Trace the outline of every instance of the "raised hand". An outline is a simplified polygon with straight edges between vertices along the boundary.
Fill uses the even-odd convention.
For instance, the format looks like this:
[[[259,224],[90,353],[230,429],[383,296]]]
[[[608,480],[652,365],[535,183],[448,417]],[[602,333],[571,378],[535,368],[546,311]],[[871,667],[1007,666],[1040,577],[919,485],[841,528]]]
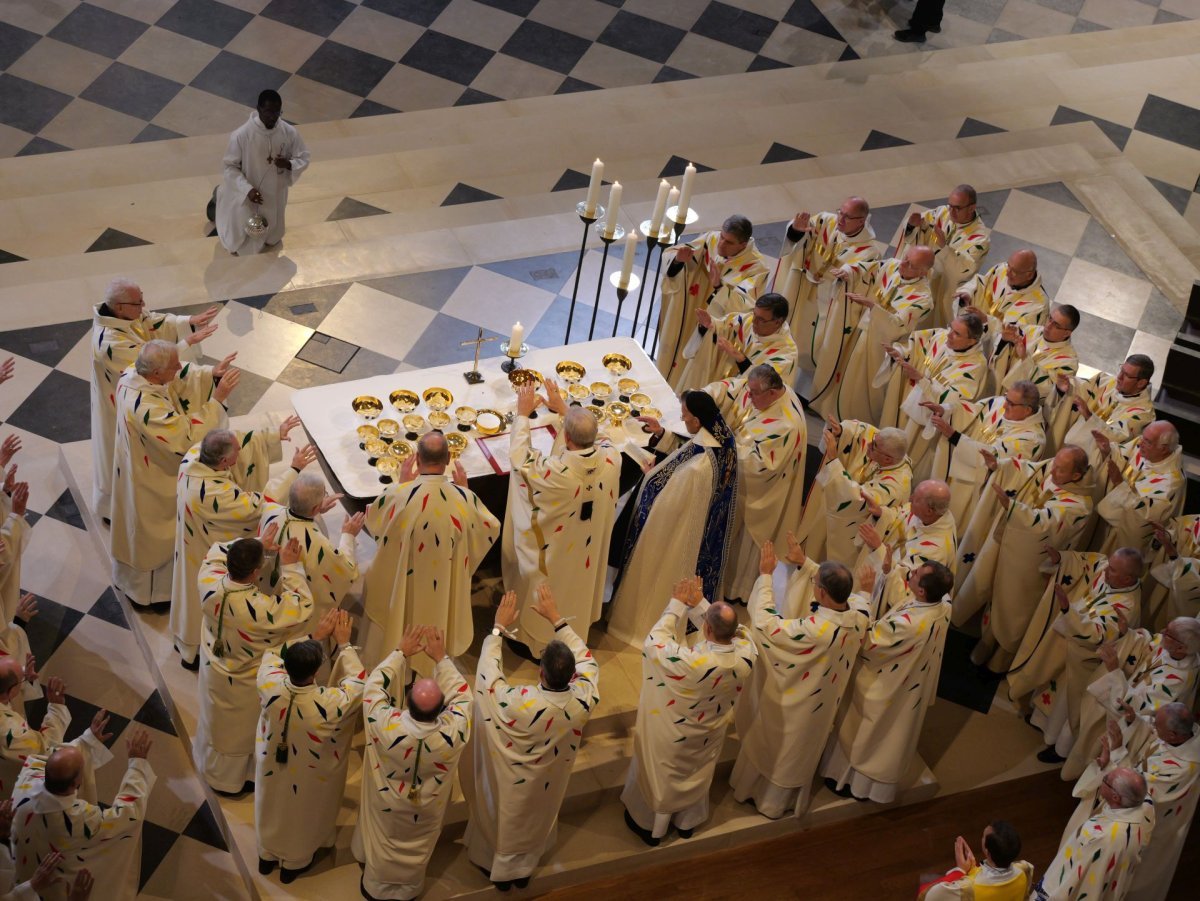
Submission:
[[[995,472],[998,464],[996,455],[991,451],[980,447],[979,453],[985,465],[990,472]]]
[[[15,485],[11,494],[12,512],[19,516],[23,516],[26,511],[29,498],[29,484],[26,482],[18,482]]]
[[[686,604],[691,592],[691,577],[685,577],[675,583],[671,597]]]
[[[907,225],[914,228],[919,226],[921,224],[922,214],[919,212],[914,212],[909,215],[907,222]]]
[[[84,868],[77,873],[68,896],[68,901],[88,901],[94,887],[95,881],[89,869]]]
[[[859,526],[858,533],[864,544],[872,550],[878,549],[883,544],[882,539],[877,530],[869,523],[864,522]]]
[[[45,692],[49,703],[65,704],[65,684],[60,677],[52,676],[47,679],[45,683]]]
[[[845,296],[851,302],[869,309],[877,305],[874,301],[862,294],[847,291]]]
[[[322,514],[327,513],[335,507],[344,496],[342,493],[334,493],[332,494],[326,494],[317,508],[317,513]]]
[[[15,361],[13,357],[8,357],[0,366],[0,384],[12,378],[14,374],[15,365]]]
[[[536,599],[533,610],[552,624],[556,624],[560,618],[556,602],[548,582],[541,582],[535,590]]]
[[[1051,563],[1057,566],[1061,560],[1061,555],[1060,551],[1048,542],[1043,542],[1042,549]]]
[[[109,725],[110,717],[109,712],[101,708],[94,716],[90,724],[90,729],[94,737],[102,743],[105,743],[113,737],[113,733],[106,731]]]
[[[678,247],[675,253],[675,261],[683,263],[689,262],[693,259],[695,254],[693,248],[687,245],[683,245]]]
[[[873,591],[877,577],[877,573],[874,567],[868,562],[864,562],[859,567],[856,573],[856,582],[858,587],[858,591],[865,594],[869,594]]]
[[[688,581],[688,598],[682,599],[688,607],[696,607],[704,600],[703,593],[703,583],[701,577],[697,575],[692,577]]]
[[[860,490],[860,497],[863,501],[869,513],[874,517],[879,517],[882,513],[882,507],[871,495],[864,490]]]
[[[788,548],[785,556],[785,560],[790,563],[798,566],[802,565],[807,561],[807,557],[801,544],[797,539],[794,532],[790,531],[787,534],[787,540]]]
[[[365,522],[365,512],[359,512],[346,518],[343,522],[341,530],[344,534],[357,535],[364,529]]]
[[[1060,610],[1065,613],[1070,608],[1070,603],[1068,595],[1061,585],[1055,583],[1054,590],[1054,595]]]
[[[802,232],[806,232],[810,230],[811,226],[811,216],[807,211],[797,212],[791,223],[791,228],[795,231]]]
[[[8,435],[0,446],[0,468],[6,467],[12,459],[15,454],[21,450],[22,445],[20,437],[16,435]]]
[[[218,327],[216,323],[211,323],[201,327],[185,336],[184,341],[190,346],[194,346],[198,344],[215,333]]]
[[[13,464],[6,472],[3,484],[3,490],[7,493],[11,495],[16,486],[16,475],[18,468],[17,464]]]
[[[237,369],[231,369],[227,371],[213,390],[213,398],[223,404],[230,396],[240,381],[241,371]]]
[[[998,501],[1004,509],[1008,509],[1012,502],[1012,498],[1010,498],[1004,488],[993,481],[990,485],[991,489],[996,496]]]
[[[547,379],[544,384],[546,394],[545,401],[546,405],[551,412],[560,415],[565,415],[567,411],[567,404],[557,383],[551,379]]]
[[[468,487],[469,480],[465,469],[460,460],[455,460],[453,463],[454,470],[452,478],[453,483],[464,488]]]
[[[515,391],[517,399],[517,416],[529,417],[543,403],[543,399],[537,394],[533,383],[526,383],[516,387]]]
[[[1102,457],[1108,458],[1111,453],[1111,441],[1105,433],[1099,430],[1092,430],[1091,434],[1096,444],[1098,450]]]
[[[420,651],[426,635],[427,627],[418,625],[409,625],[403,632],[398,649],[406,658],[410,658]]]
[[[713,326],[713,320],[711,315],[705,308],[697,308],[695,312],[699,325],[707,329],[711,329]]]
[[[964,873],[968,873],[976,867],[976,859],[968,843],[962,836],[957,836],[955,843],[955,856],[956,864]]]
[[[1097,654],[1101,661],[1109,672],[1115,671],[1119,665],[1117,652],[1115,644],[1111,642],[1105,642],[1098,647]]]
[[[308,465],[315,461],[317,456],[317,450],[315,445],[310,443],[296,450],[291,461],[291,467],[297,471],[301,471]]]
[[[143,729],[137,729],[127,741],[128,755],[130,759],[143,759],[147,758],[153,743],[149,733]]]
[[[56,872],[62,861],[62,852],[55,850],[50,853],[41,861],[29,880],[29,885],[39,897],[47,897],[49,890],[60,880]]]
[[[333,636],[334,640],[337,645],[347,645],[350,641],[352,630],[352,623],[349,612],[342,610],[336,610],[336,620],[333,629]]]
[[[279,546],[276,542],[280,528],[279,522],[273,522],[263,531],[259,538],[264,548],[264,553],[273,554],[278,552]]]
[[[325,641],[334,633],[338,620],[338,615],[339,611],[336,609],[331,609],[322,616],[312,633],[313,639],[319,641]]]
[[[518,615],[516,592],[510,590],[504,594],[498,607],[495,618],[495,625],[503,630],[507,630],[517,621]]]
[[[301,547],[298,538],[291,538],[288,542],[286,546],[281,549],[279,556],[279,561],[281,565],[288,565],[298,563],[301,557]]]
[[[414,453],[404,460],[400,468],[398,476],[398,483],[402,484],[412,481],[416,478],[418,469],[418,463],[416,454]]]
[[[220,305],[214,304],[201,313],[193,315],[189,319],[189,324],[194,327],[205,327],[212,323],[220,312]]]
[[[297,415],[293,414],[282,421],[279,426],[279,435],[280,441],[286,441],[289,435],[293,430],[301,425],[301,418]]]
[[[769,575],[773,573],[777,564],[777,560],[774,548],[773,541],[767,540],[762,545],[760,551],[760,575]]]
[[[430,626],[425,629],[424,647],[425,652],[436,664],[446,657],[445,636],[443,630]]]
[[[37,598],[34,594],[27,592],[20,596],[19,602],[17,606],[14,618],[26,623],[38,614]]]
[[[227,374],[232,371],[232,364],[237,356],[237,352],[235,351],[224,358],[219,362],[213,366],[212,375],[217,379],[222,378]]]

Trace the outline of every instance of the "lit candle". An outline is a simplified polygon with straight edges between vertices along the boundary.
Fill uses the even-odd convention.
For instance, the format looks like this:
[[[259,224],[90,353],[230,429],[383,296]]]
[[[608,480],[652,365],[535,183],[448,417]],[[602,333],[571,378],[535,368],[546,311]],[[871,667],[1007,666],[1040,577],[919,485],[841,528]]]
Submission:
[[[591,177],[585,202],[585,212],[588,216],[592,216],[595,211],[602,183],[604,169],[604,165],[601,160],[597,158],[593,164],[591,173]]]
[[[685,222],[693,190],[693,181],[697,171],[694,165],[690,161],[685,169],[682,181],[682,185],[678,207],[675,219],[676,222]]]
[[[636,252],[636,246],[638,234],[636,230],[631,229],[626,236],[623,260],[619,278],[618,287],[625,290],[629,285],[634,259]]]
[[[617,218],[620,207],[623,189],[619,182],[614,182],[610,188],[609,201],[606,213],[606,222],[604,232],[605,237],[613,237],[617,223]]]
[[[650,235],[656,238],[661,230],[662,222],[667,204],[667,196],[672,186],[664,179],[659,184],[655,203],[652,214],[650,218]]]
[[[508,355],[515,358],[521,356],[521,348],[525,331],[523,325],[518,321],[513,326],[510,337]]]

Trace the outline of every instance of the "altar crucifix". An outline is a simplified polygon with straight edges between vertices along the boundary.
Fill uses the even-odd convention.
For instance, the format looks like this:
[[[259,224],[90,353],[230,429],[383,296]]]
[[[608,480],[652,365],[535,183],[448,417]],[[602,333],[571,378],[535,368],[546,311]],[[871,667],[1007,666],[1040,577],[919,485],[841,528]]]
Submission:
[[[464,378],[468,384],[478,384],[483,382],[483,376],[478,370],[478,362],[481,344],[487,342],[497,340],[497,336],[484,337],[484,329],[480,326],[477,339],[472,339],[460,342],[460,346],[475,345],[475,351],[473,365],[470,371],[463,373]]]

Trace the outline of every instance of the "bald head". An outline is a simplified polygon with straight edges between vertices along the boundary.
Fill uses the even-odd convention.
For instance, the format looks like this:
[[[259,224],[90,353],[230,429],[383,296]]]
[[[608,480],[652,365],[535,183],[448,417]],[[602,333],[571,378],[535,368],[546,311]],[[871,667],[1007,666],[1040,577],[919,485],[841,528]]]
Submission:
[[[583,407],[570,407],[564,417],[563,424],[565,441],[571,450],[581,450],[590,448],[594,445],[597,435],[598,424],[593,415]]]
[[[950,501],[950,489],[946,483],[939,480],[931,479],[920,482],[912,494],[911,509],[925,525],[930,525],[938,520],[949,509]]]
[[[438,430],[433,430],[422,436],[417,443],[417,451],[418,471],[422,474],[440,474],[444,471],[450,460],[449,446],[443,433]]]
[[[1152,463],[1158,463],[1170,457],[1179,446],[1179,435],[1175,426],[1167,420],[1157,420],[1144,428],[1140,437],[1138,447],[1144,457]]]
[[[935,254],[933,250],[926,246],[910,246],[905,252],[901,265],[901,275],[905,278],[921,277],[927,274],[934,264]]]
[[[1161,706],[1155,713],[1155,731],[1160,739],[1171,746],[1177,746],[1189,740],[1192,736],[1195,724],[1195,716],[1191,710],[1186,704],[1179,702],[1172,702]]]
[[[409,691],[409,712],[413,719],[422,722],[434,722],[440,714],[444,703],[444,696],[436,681],[431,678],[422,678],[415,681]]]
[[[82,779],[83,757],[80,751],[73,746],[65,745],[55,750],[48,758],[45,768],[45,788],[51,793],[57,795],[67,795],[77,790]]]
[[[847,197],[843,204],[842,209],[855,215],[867,216],[870,212],[870,207],[868,201],[860,196],[852,195]]]
[[[7,700],[14,689],[23,684],[24,678],[24,673],[21,666],[14,656],[5,656],[0,659],[0,700]]]
[[[712,641],[719,644],[730,644],[737,631],[737,620],[736,613],[730,605],[722,600],[711,604],[705,612],[704,619],[709,633],[708,638]]]
[[[1108,559],[1108,566],[1110,573],[1108,581],[1112,587],[1129,587],[1140,579],[1144,570],[1144,563],[1142,555],[1138,549],[1131,547],[1123,547],[1112,552]],[[1115,580],[1112,575],[1118,576]]]
[[[1064,445],[1054,456],[1051,466],[1051,475],[1057,485],[1064,486],[1077,482],[1086,474],[1090,466],[1087,454],[1083,449],[1075,445]]]
[[[1029,286],[1035,279],[1037,275],[1037,256],[1031,249],[1021,249],[1013,252],[1007,260],[1007,280],[1010,287],[1018,290]]]

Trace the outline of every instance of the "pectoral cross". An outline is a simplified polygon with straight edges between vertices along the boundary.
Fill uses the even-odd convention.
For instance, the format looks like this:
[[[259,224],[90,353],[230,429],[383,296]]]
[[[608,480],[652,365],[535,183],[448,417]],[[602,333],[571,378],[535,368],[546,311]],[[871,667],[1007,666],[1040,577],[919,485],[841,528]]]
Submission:
[[[482,383],[483,379],[482,375],[478,370],[478,362],[481,344],[492,341],[497,340],[497,336],[484,337],[484,329],[479,327],[478,335],[476,339],[472,339],[460,342],[460,346],[475,345],[475,351],[473,365],[471,370],[463,374],[466,381],[470,384],[477,384]]]

